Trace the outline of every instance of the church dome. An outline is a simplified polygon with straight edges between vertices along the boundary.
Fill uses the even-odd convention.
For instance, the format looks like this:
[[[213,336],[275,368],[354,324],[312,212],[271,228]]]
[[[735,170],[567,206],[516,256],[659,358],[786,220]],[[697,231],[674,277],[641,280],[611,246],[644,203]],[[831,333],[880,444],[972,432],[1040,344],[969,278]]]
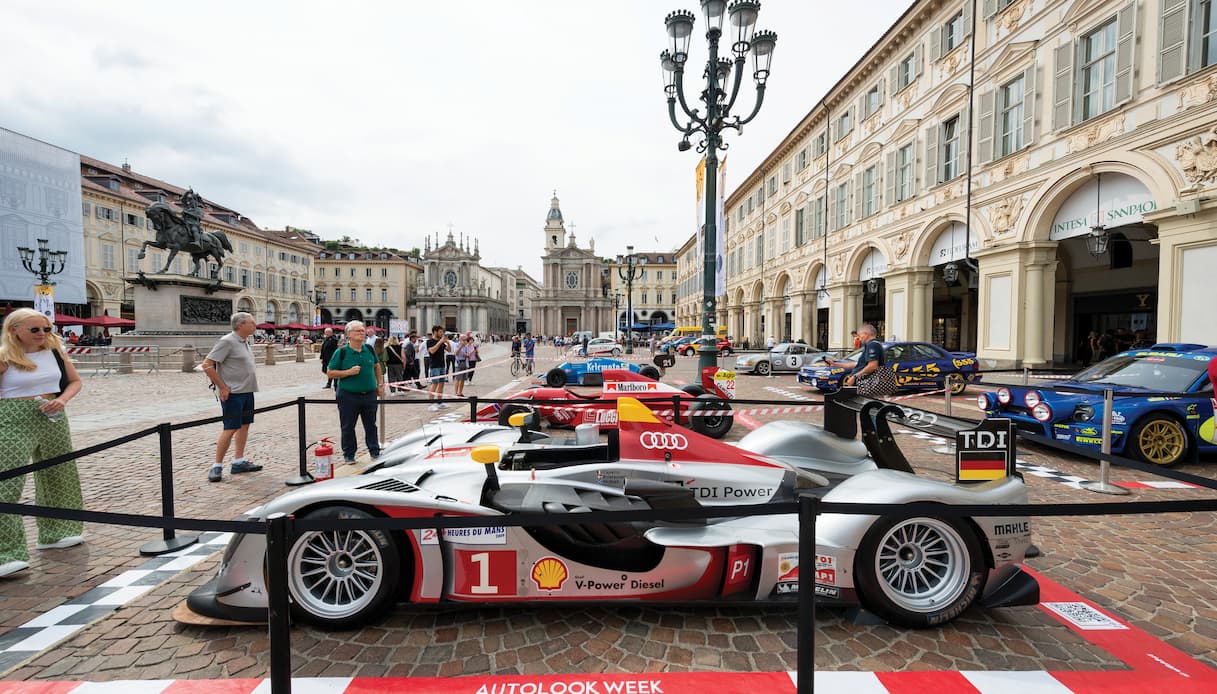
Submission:
[[[562,222],[563,220],[559,205],[559,201],[556,195],[551,200],[551,208],[547,215],[547,221],[553,221]]]

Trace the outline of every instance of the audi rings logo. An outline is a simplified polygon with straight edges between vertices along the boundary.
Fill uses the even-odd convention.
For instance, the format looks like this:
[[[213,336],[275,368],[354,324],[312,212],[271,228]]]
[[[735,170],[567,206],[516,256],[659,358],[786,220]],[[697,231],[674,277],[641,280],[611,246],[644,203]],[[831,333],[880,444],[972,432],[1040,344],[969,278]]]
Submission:
[[[664,432],[644,432],[640,437],[640,442],[643,447],[647,449],[674,450],[684,450],[688,448],[688,439],[683,435],[678,433]]]

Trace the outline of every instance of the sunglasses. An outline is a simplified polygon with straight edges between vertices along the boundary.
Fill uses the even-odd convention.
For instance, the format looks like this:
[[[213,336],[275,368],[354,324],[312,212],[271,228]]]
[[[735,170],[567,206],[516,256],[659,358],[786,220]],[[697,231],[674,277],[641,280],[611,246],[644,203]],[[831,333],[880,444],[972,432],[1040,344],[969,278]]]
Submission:
[[[29,332],[35,334],[40,332],[45,333],[49,333],[53,332],[53,327],[49,326],[44,327],[35,327],[29,328]]]

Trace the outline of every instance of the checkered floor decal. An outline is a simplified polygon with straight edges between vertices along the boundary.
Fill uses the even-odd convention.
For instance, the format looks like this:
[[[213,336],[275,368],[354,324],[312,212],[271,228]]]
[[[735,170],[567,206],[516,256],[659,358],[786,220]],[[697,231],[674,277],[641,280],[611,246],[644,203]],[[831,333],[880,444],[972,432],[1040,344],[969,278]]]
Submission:
[[[127,603],[139,597],[180,572],[191,567],[224,548],[231,537],[231,533],[207,533],[200,536],[199,541],[185,548],[149,559],[137,568],[125,572],[73,599],[0,636],[0,673],[65,639],[92,623],[105,617]]]
[[[772,392],[790,400],[801,401],[810,401],[814,399],[807,394],[808,393],[794,391],[774,386],[765,386],[764,390]]]

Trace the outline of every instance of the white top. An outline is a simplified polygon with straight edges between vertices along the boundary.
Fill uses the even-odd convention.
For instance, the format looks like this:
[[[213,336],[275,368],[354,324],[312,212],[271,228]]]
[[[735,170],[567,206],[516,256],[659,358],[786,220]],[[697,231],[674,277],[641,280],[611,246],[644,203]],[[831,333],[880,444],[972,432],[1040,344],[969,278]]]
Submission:
[[[37,396],[59,392],[60,371],[51,349],[45,349],[35,352],[27,353],[27,357],[35,364],[36,368],[30,372],[20,369],[10,363],[4,374],[0,376],[0,399]]]

